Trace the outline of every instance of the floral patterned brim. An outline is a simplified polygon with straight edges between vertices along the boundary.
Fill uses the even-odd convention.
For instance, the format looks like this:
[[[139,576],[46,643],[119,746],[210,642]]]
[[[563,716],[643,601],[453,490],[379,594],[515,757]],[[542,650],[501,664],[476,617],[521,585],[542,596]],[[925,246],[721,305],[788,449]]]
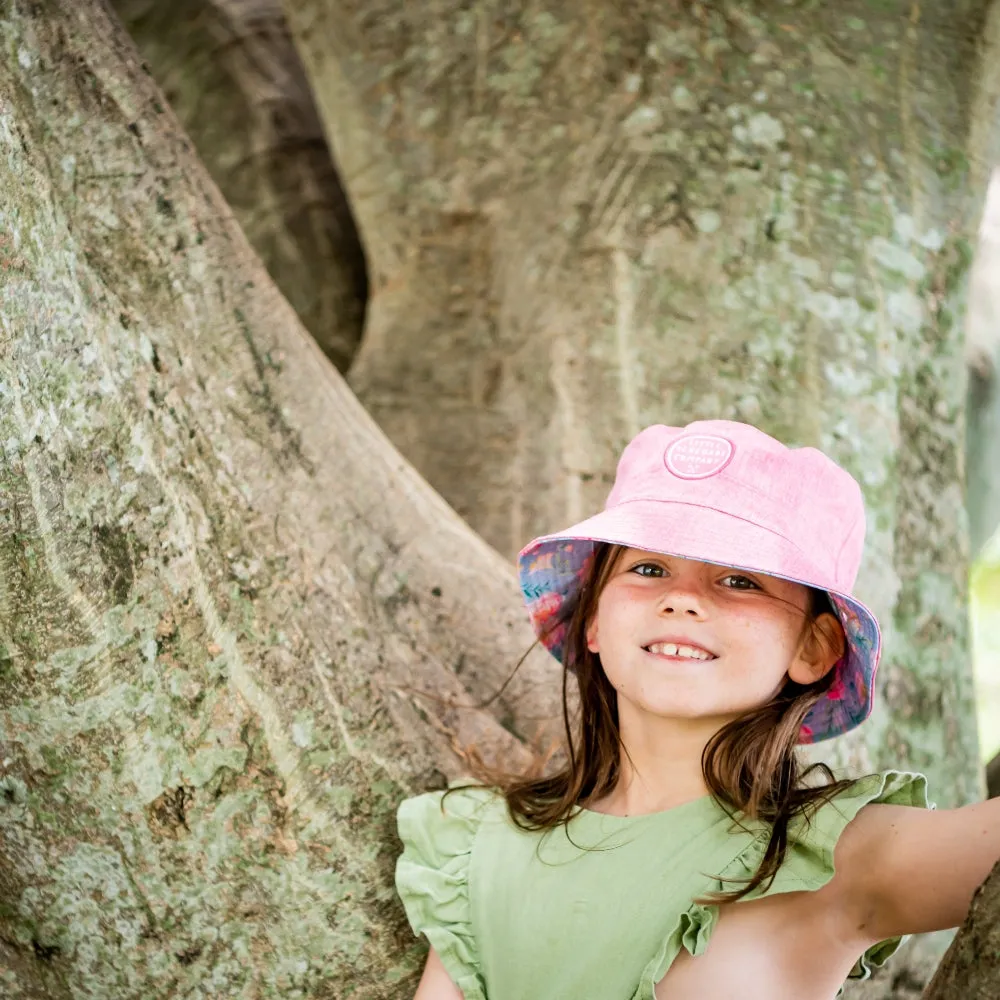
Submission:
[[[835,667],[834,681],[824,697],[810,710],[802,726],[800,743],[810,744],[844,734],[868,718],[873,707],[874,681],[881,650],[880,630],[876,618],[864,604],[849,595],[827,591],[844,629],[847,641],[847,652]],[[532,624],[541,641],[557,660],[562,661],[566,624],[559,621],[568,603],[575,598],[600,539],[546,536],[533,542],[521,552],[518,562],[520,584]],[[758,567],[744,566],[735,568],[764,572]],[[809,581],[793,580],[810,586]]]

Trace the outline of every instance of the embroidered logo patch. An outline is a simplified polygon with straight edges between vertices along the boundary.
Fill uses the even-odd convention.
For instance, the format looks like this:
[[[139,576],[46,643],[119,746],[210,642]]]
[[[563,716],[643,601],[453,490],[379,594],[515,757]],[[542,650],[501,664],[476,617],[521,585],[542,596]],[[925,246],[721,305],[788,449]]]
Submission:
[[[729,440],[720,436],[701,434],[684,435],[672,443],[664,453],[665,468],[680,479],[693,480],[708,478],[721,472],[729,463],[734,453],[734,446]]]

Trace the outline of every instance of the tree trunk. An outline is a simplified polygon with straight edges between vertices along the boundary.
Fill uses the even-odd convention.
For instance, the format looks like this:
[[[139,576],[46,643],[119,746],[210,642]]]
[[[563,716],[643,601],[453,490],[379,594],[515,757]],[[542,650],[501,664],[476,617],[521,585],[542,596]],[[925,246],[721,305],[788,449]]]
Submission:
[[[983,165],[998,119],[990,68],[1000,61],[996,32],[983,36],[987,2],[919,6],[909,1],[848,4],[536,2],[284,0],[294,38],[309,74],[368,253],[371,293],[366,335],[350,376],[352,387],[396,445],[487,541],[509,555],[534,534],[560,527],[600,508],[622,444],[644,424],[723,416],[750,420],[792,443],[820,446],[852,471],[864,486],[870,537],[858,589],[885,623],[886,649],[874,721],[832,750],[834,761],[858,770],[897,765],[927,772],[939,806],[957,805],[982,795],[966,627],[967,542],[963,508],[965,379],[961,312],[971,237],[985,180]]]
[[[2,0],[0,26],[6,58],[0,65],[0,188],[4,193],[0,259],[0,979],[3,996],[41,998],[247,997],[404,997],[419,955],[392,894],[393,813],[400,798],[462,771],[469,750],[523,764],[523,746],[485,711],[463,708],[497,689],[531,639],[510,567],[474,535],[389,446],[277,293],[127,39],[101,0]],[[541,654],[527,662],[494,711],[521,734],[556,715],[554,663]]]
[[[996,1000],[1000,986],[1000,863],[998,863],[990,877],[977,891],[962,930],[950,948],[924,994],[924,1000]]]
[[[991,798],[1000,797],[1000,755],[995,755],[988,763],[985,771],[986,789],[987,797]]]
[[[305,75],[288,33],[279,0],[175,0],[167,5],[153,0],[114,0],[114,5],[204,162],[275,282],[329,358],[343,372],[350,365],[361,337],[367,291],[364,258],[351,212],[342,192]]]

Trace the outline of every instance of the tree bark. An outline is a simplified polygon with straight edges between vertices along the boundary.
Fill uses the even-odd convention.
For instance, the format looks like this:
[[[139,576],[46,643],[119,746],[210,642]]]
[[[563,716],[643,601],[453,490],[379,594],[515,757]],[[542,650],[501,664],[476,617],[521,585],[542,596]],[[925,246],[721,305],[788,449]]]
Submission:
[[[6,58],[0,64],[0,190],[4,191],[0,262],[0,969],[5,997],[403,997],[420,955],[391,892],[394,810],[401,797],[464,770],[470,750],[523,765],[523,745],[485,711],[463,708],[497,689],[530,639],[510,566],[478,539],[386,442],[276,291],[121,28],[100,0],[2,0],[0,26]],[[509,728],[526,735],[556,714],[555,663],[541,655],[531,658],[493,709]]]
[[[991,798],[1000,796],[1000,755],[995,755],[988,763],[985,770],[986,787],[987,797]]]
[[[1000,986],[1000,863],[998,863],[990,877],[977,891],[968,915],[960,933],[951,946],[923,996],[925,1000],[995,1000]]]
[[[367,291],[364,255],[349,206],[343,194],[302,67],[289,35],[279,0],[177,0],[166,5],[152,0],[114,0],[114,5],[200,155],[275,282],[329,358],[343,372],[349,367],[361,337]]]

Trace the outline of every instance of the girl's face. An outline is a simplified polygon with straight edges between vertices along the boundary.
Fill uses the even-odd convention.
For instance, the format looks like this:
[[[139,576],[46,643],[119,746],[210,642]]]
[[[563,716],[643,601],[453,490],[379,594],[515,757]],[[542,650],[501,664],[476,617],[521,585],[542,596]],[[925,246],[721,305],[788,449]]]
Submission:
[[[621,552],[602,592],[587,631],[588,648],[599,655],[604,672],[617,691],[621,720],[635,711],[651,715],[721,724],[773,699],[789,678],[805,685],[819,679],[834,665],[841,652],[836,643],[818,641],[807,625],[810,597],[808,587],[765,575],[634,549]],[[829,615],[835,628],[826,632],[842,636],[838,621]]]

